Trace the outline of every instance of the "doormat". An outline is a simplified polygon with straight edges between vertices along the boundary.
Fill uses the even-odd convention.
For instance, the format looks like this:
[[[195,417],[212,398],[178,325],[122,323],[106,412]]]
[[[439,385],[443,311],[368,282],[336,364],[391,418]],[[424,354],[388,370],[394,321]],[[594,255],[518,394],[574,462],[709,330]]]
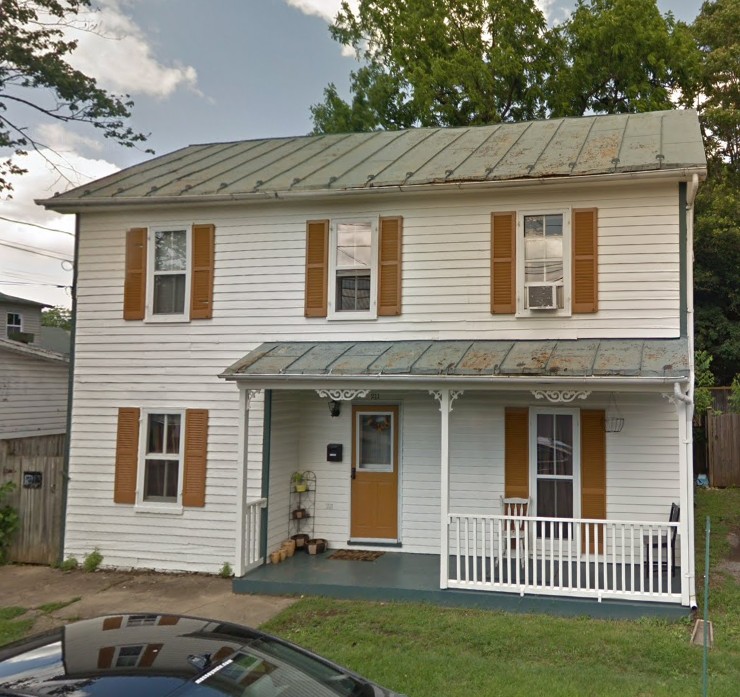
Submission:
[[[365,551],[357,550],[339,549],[329,556],[329,559],[347,560],[366,561],[374,561],[385,553],[382,551]]]

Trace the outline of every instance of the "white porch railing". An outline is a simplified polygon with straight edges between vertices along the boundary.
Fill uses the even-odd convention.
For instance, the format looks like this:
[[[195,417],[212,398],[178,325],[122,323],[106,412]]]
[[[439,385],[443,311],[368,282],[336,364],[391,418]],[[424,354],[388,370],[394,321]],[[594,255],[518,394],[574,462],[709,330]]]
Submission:
[[[450,514],[448,519],[449,549],[448,587],[452,588],[571,596],[681,602],[681,574],[676,562],[678,523],[668,523],[492,515]]]
[[[261,511],[267,504],[267,498],[261,498],[246,502],[245,510],[245,546],[244,553],[245,573],[263,563],[264,559],[260,554],[261,522]]]

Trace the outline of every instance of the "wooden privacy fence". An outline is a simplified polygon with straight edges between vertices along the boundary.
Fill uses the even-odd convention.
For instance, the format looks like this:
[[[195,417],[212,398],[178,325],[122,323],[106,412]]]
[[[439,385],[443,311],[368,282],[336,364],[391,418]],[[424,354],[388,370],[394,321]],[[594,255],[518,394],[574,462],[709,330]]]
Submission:
[[[708,473],[711,486],[716,487],[740,486],[740,414],[734,413],[725,413],[717,414],[709,412],[706,419],[708,454]]]
[[[14,536],[9,552],[9,561],[25,563],[52,564],[57,561],[61,540],[63,492],[63,470],[65,434],[0,440],[0,484],[11,480],[16,487],[7,500],[19,513],[20,525]]]

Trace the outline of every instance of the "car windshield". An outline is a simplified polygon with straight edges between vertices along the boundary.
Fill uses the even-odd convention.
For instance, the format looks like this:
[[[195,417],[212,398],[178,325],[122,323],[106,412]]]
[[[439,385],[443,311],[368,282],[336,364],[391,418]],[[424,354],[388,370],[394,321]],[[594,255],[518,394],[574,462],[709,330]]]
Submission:
[[[266,639],[257,639],[225,660],[216,665],[182,689],[176,694],[181,695],[204,697],[212,695],[227,695],[235,697],[363,697],[372,697],[375,693],[371,686],[340,669],[294,649],[288,645]]]

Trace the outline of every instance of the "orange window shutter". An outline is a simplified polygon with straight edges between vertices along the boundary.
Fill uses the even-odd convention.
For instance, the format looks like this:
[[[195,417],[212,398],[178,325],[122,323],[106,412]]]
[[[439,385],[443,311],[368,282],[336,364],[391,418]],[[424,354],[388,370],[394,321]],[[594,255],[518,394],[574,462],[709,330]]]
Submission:
[[[208,410],[200,409],[186,409],[185,431],[184,470],[182,494],[182,506],[193,507],[204,507],[205,501],[208,419]]]
[[[529,498],[529,414],[527,408],[506,408],[505,413],[505,498]]]
[[[403,218],[399,217],[385,217],[380,219],[379,252],[378,305],[377,315],[382,316],[392,316],[401,314],[401,295],[402,291],[401,277],[402,232]]]
[[[606,449],[605,416],[604,410],[581,410],[580,416],[581,438],[581,518],[606,520]],[[604,526],[599,526],[599,549],[602,550]],[[590,549],[594,552],[593,534],[593,525],[590,534]],[[585,533],[583,538],[585,546]]]
[[[317,221],[308,221],[307,226],[305,288],[305,317],[326,317],[327,313],[329,225],[329,220],[321,220]]]
[[[106,617],[103,621],[103,625],[102,627],[103,631],[109,630],[113,630],[121,628],[122,622],[122,616],[112,616],[110,617]]]
[[[496,314],[514,314],[516,310],[516,215],[513,211],[504,213],[493,213],[491,217],[491,313]]]
[[[119,408],[118,417],[114,486],[114,502],[124,504],[134,504],[136,499],[137,472],[139,453],[139,432],[140,410],[136,408]]]
[[[109,646],[107,647],[103,647],[98,650],[97,669],[107,669],[111,667],[115,653],[115,646]]]
[[[134,228],[127,231],[126,236],[123,314],[124,320],[143,320],[145,315],[146,287],[147,237],[147,228]]]
[[[572,213],[572,257],[573,261],[572,276],[572,313],[596,313],[598,308],[598,209],[592,209],[574,209]]]
[[[147,668],[152,666],[163,646],[163,644],[147,644],[139,662],[138,667],[143,668]]]
[[[191,288],[191,306],[190,315],[191,319],[210,319],[213,315],[212,307],[213,295],[215,248],[215,226],[211,224],[203,224],[201,225],[193,225],[192,234],[192,265]]]

